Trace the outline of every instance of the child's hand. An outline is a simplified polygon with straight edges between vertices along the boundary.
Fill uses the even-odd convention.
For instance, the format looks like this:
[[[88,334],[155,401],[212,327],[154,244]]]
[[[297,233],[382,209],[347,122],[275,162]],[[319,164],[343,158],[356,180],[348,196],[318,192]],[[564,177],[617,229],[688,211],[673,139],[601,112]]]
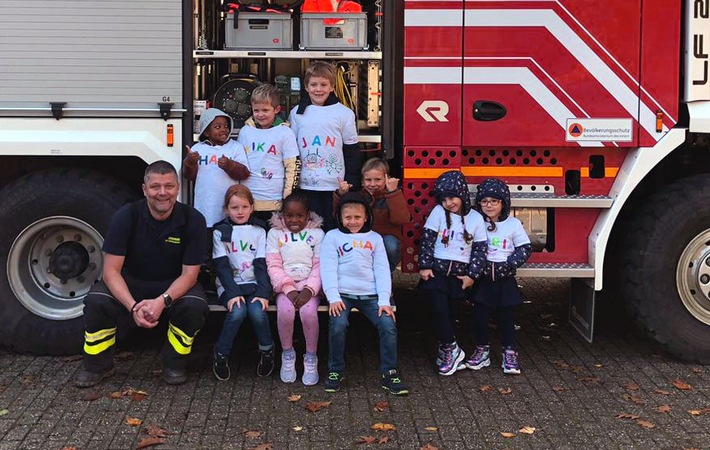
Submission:
[[[458,276],[456,277],[462,281],[462,287],[464,290],[474,285],[474,280],[470,277],[466,275],[462,276]]]
[[[296,300],[298,296],[299,292],[295,290],[294,290],[286,294],[288,298],[294,306],[295,308],[296,304]]]
[[[387,316],[392,318],[395,323],[396,319],[394,311],[392,307],[393,306],[386,305],[388,306],[380,306],[378,309],[378,317],[382,315],[383,312],[386,316]]]
[[[420,275],[420,276],[424,281],[428,281],[429,279],[434,277],[434,274],[432,270],[430,269],[424,269],[419,271]]]
[[[311,291],[307,289],[303,289],[303,290],[299,292],[294,304],[297,310],[298,309],[304,305],[312,298]]]
[[[391,192],[392,192],[398,189],[399,183],[400,180],[398,178],[390,177],[386,174],[386,191]]]
[[[235,305],[236,305],[237,308],[240,308],[240,304],[245,302],[245,300],[243,296],[238,296],[231,299],[227,302],[227,309],[230,313]]]
[[[269,305],[269,301],[267,299],[259,297],[254,297],[251,302],[252,303],[259,302],[261,303],[262,311],[266,311],[267,310]]]
[[[340,317],[342,311],[346,308],[344,303],[343,301],[339,301],[335,303],[330,303],[329,308],[329,315],[332,316],[336,316]]]
[[[192,162],[197,163],[199,159],[200,154],[196,151],[192,151],[192,149],[188,146],[186,145],[188,159],[189,158]]]
[[[338,191],[337,189],[337,193],[340,197],[341,196],[348,192],[352,186],[351,184],[346,181],[342,180],[344,181],[340,181]]]
[[[224,155],[222,155],[218,160],[218,167],[222,169],[225,169],[228,165],[231,160]]]

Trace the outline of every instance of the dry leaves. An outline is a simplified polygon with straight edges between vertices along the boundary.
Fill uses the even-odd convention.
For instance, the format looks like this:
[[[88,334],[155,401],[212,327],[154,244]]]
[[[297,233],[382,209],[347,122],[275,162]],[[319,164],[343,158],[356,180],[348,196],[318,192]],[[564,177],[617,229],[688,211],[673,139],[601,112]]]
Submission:
[[[484,386],[479,387],[479,391],[482,392],[487,392],[492,390],[492,386],[488,385],[484,385]]]
[[[636,422],[638,425],[644,428],[648,429],[652,429],[656,427],[656,425],[649,421],[641,419],[637,419]]]
[[[128,417],[130,418],[126,418],[125,422],[127,425],[134,426],[139,426],[142,424],[142,420],[138,418],[132,418]]]
[[[669,413],[671,410],[670,406],[666,404],[654,408],[654,411],[661,413]]]
[[[110,398],[115,399],[120,399],[126,397],[131,397],[132,400],[136,401],[140,401],[147,397],[148,393],[144,391],[140,390],[135,390],[129,387],[128,389],[121,391],[114,392],[109,395]]]
[[[509,432],[500,432],[501,435],[506,438],[513,438],[517,435],[515,433]]]
[[[687,411],[690,415],[695,416],[706,415],[710,414],[710,408],[702,408],[704,409],[689,410]]]
[[[136,449],[137,450],[138,450],[149,447],[159,445],[161,445],[165,443],[165,439],[158,437],[150,437],[143,439],[137,444]]]
[[[580,376],[582,377],[577,377],[577,380],[580,381],[585,382],[596,383],[600,382],[600,378],[595,376]]]
[[[438,431],[438,427],[435,427],[431,426],[429,427],[425,427],[425,431],[431,432],[435,432]]]
[[[302,397],[302,395],[294,394],[287,397],[287,400],[290,402],[298,402]]]
[[[687,391],[693,390],[693,387],[682,379],[676,379],[673,383],[673,384],[677,389]]]
[[[62,447],[61,450],[77,450],[77,448],[75,447]]]
[[[297,432],[299,432],[303,430],[303,427],[301,426],[294,426],[292,429]]]
[[[615,416],[615,418],[622,419],[631,420],[635,422],[640,426],[647,429],[651,429],[656,427],[656,425],[649,421],[644,419],[641,419],[640,416],[635,415],[626,413],[620,413]]]
[[[304,404],[304,408],[310,411],[315,413],[321,409],[328,407],[332,402],[330,401],[323,401],[321,402],[310,402],[305,405]]]
[[[389,441],[389,437],[385,436],[379,437],[380,438],[373,436],[362,436],[358,438],[358,439],[355,443],[359,445],[362,444],[384,444],[388,442]]]
[[[636,383],[630,382],[624,386],[625,389],[633,391],[638,391],[640,388]]]
[[[90,392],[86,393],[82,399],[82,400],[87,401],[94,401],[101,398],[103,396],[97,392],[93,391],[94,392]]]
[[[371,429],[379,431],[391,431],[396,430],[396,426],[392,424],[386,423],[376,423],[371,426]]]
[[[269,443],[264,443],[266,444],[261,444],[256,446],[256,447],[251,448],[250,450],[273,450],[273,444]]]
[[[661,395],[669,395],[672,393],[666,390],[660,389],[659,389],[655,389],[654,392]]]
[[[498,392],[503,395],[507,395],[511,393],[512,393],[512,388],[508,387],[506,388],[498,388]]]
[[[618,419],[625,419],[632,420],[636,420],[640,418],[640,416],[626,413],[620,413],[614,416],[614,417]]]
[[[520,433],[527,434],[531,435],[532,434],[536,431],[536,428],[535,427],[525,426],[518,430]]]
[[[691,372],[697,374],[702,373],[702,369],[696,367],[691,369]]]
[[[556,386],[552,387],[552,390],[556,392],[562,392],[567,390],[567,388],[560,386]]]
[[[439,450],[438,448],[434,446],[430,443],[427,444],[419,448],[421,449],[418,450]]]
[[[602,364],[594,364],[594,367],[598,368],[602,368],[605,366]]]
[[[624,393],[623,398],[634,403],[641,405],[645,404],[645,400],[638,396],[629,394],[625,394]]]
[[[0,417],[4,416],[8,414],[9,414],[9,410],[5,409],[1,409],[3,410],[0,410]]]
[[[245,429],[242,431],[246,438],[258,438],[261,436],[261,432],[257,430],[249,430]]]
[[[390,405],[389,404],[387,401],[379,401],[381,402],[377,402],[374,407],[374,411],[381,412],[386,411],[388,410]]]
[[[147,427],[146,427],[145,431],[149,436],[154,437],[158,437],[163,438],[170,434],[173,434],[170,431],[163,429],[161,427],[152,424]]]

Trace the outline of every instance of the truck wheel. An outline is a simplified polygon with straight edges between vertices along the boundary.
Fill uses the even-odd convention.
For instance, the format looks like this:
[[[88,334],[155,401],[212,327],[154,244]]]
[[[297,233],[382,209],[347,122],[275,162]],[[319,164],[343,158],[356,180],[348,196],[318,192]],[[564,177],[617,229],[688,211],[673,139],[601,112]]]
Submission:
[[[83,340],[82,299],[102,273],[102,253],[103,235],[107,230],[112,214],[132,196],[127,189],[107,176],[96,172],[68,169],[35,172],[20,179],[5,187],[0,193],[0,265],[6,268],[6,277],[0,277],[0,343],[19,351],[53,355],[79,353]]]
[[[697,175],[679,181],[665,188],[647,201],[637,216],[628,233],[628,251],[624,252],[622,264],[622,293],[632,315],[650,335],[670,352],[684,359],[706,363],[710,361],[710,201],[710,175]]]

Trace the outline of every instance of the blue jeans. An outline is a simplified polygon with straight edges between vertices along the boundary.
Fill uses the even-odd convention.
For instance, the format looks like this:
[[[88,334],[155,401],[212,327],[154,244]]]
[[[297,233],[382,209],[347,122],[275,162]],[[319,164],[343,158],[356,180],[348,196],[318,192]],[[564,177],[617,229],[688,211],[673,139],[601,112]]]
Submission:
[[[396,236],[392,235],[384,235],[382,236],[387,256],[390,267],[390,272],[394,272],[397,266],[401,259],[401,242]]]
[[[273,346],[273,342],[270,330],[270,325],[266,311],[262,311],[262,307],[260,302],[251,303],[253,295],[245,297],[246,301],[246,305],[242,303],[239,307],[234,307],[231,312],[227,313],[221,332],[215,347],[216,352],[224,356],[229,356],[234,341],[245,318],[249,316],[251,322],[259,343],[259,350],[262,351],[270,350]]]
[[[385,373],[390,370],[397,368],[397,328],[393,319],[383,314],[378,317],[377,295],[361,296],[359,300],[352,296],[341,294],[342,299],[346,306],[345,310],[341,311],[340,316],[331,316],[329,320],[329,356],[328,365],[329,371],[343,372],[345,367],[344,355],[345,351],[346,334],[349,323],[349,315],[352,308],[356,308],[377,328],[379,335],[380,359],[380,372]]]

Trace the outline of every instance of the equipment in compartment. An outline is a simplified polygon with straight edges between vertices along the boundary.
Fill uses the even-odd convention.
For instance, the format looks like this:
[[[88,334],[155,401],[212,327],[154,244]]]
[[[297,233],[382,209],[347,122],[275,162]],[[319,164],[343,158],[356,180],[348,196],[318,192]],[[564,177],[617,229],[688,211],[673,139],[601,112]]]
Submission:
[[[250,98],[254,89],[262,83],[254,75],[239,75],[224,76],[227,80],[217,90],[214,95],[212,103],[213,107],[218,108],[232,117],[234,124],[235,131],[243,127],[246,120],[252,116],[252,111]]]
[[[299,102],[301,89],[301,80],[299,77],[286,75],[277,75],[274,80],[274,84],[277,88],[280,94],[280,102],[282,109],[287,115],[291,108]]]
[[[311,50],[329,50],[333,49],[348,50],[367,50],[367,15],[363,13],[302,13],[300,23],[301,27],[299,48]]]
[[[292,20],[290,12],[239,12],[235,10],[228,13],[225,19],[225,40],[224,49],[229,50],[293,50],[293,40]]]

